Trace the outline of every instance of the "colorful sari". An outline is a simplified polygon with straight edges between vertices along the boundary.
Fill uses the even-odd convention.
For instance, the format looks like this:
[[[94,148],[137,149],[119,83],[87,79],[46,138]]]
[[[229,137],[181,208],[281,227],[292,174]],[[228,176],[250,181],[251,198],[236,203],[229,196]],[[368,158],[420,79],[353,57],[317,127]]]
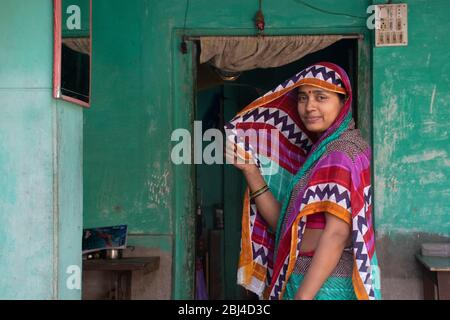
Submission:
[[[326,212],[334,215],[351,225],[352,239],[351,256],[353,266],[349,282],[357,299],[380,299],[379,282],[379,272],[375,248],[372,218],[372,196],[370,162],[371,155],[370,146],[361,138],[359,130],[355,128],[351,113],[352,91],[349,79],[344,70],[333,64],[324,62],[310,66],[251,103],[236,115],[225,127],[228,139],[233,142],[244,157],[254,159],[275,198],[282,203],[277,230],[271,230],[258,211],[247,189],[244,196],[242,223],[241,248],[238,271],[238,284],[255,293],[262,299],[283,299],[287,287],[291,297],[303,275],[298,272],[301,258],[299,254],[307,216],[319,212]],[[331,127],[315,141],[300,120],[297,109],[297,87],[307,84],[346,95],[345,105]],[[249,130],[259,137],[256,143],[250,143],[239,135]],[[277,152],[267,152],[267,145],[276,146]],[[333,285],[331,276],[323,287]]]

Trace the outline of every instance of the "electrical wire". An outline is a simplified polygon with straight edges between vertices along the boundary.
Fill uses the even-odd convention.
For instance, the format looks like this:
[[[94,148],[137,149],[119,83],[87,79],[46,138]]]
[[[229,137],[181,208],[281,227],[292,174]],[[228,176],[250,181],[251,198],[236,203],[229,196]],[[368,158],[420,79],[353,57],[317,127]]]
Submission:
[[[183,32],[184,32],[186,28],[186,24],[188,12],[189,8],[190,0],[186,0],[186,7],[185,12],[184,23]]]
[[[184,34],[183,39],[181,43],[180,49],[183,54],[186,54],[188,50],[187,48],[187,44],[185,38],[187,36],[185,36],[187,17],[189,8],[190,0],[186,0],[186,6],[184,19],[183,34]]]
[[[355,18],[362,19],[366,20],[368,18],[366,17],[359,16],[343,13],[334,12],[319,8],[312,5],[301,0],[292,0],[294,1],[305,6],[317,11],[328,14],[333,15],[337,15],[350,17]]]

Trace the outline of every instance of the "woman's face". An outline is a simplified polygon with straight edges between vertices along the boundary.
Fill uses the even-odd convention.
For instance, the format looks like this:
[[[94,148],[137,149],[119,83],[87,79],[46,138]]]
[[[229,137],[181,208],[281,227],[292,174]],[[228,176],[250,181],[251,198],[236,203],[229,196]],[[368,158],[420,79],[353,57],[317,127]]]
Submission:
[[[299,87],[298,102],[298,111],[301,119],[307,129],[314,133],[321,133],[327,130],[333,123],[339,114],[344,104],[337,93],[309,85],[303,85]]]

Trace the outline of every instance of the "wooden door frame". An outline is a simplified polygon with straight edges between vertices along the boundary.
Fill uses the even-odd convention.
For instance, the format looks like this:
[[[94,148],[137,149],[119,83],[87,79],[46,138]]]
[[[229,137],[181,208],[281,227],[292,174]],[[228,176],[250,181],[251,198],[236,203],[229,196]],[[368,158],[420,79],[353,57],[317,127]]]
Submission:
[[[172,201],[175,205],[173,217],[173,224],[172,299],[195,299],[195,173],[195,165],[172,165],[174,175],[173,180],[174,191],[172,195]],[[207,35],[214,36],[243,36],[254,35],[254,31],[246,29],[232,33],[227,29],[218,30],[214,29],[182,29],[174,28],[172,34],[172,84],[173,128],[186,128],[193,134],[193,125],[195,117],[197,53],[196,46],[192,41],[186,41],[187,53],[181,53],[181,46],[184,36],[198,37]],[[372,33],[365,27],[353,27],[333,29],[308,29],[308,33],[303,29],[272,29],[270,35],[282,35],[361,34],[364,38],[357,41],[357,83],[358,119],[363,137],[373,146],[372,73]]]

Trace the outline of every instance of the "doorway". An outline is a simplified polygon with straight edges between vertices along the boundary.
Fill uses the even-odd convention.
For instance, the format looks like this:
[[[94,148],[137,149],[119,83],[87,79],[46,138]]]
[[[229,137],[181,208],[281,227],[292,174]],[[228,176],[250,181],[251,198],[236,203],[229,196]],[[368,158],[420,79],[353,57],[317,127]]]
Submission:
[[[236,284],[236,276],[240,249],[241,215],[245,182],[242,174],[231,165],[213,164],[215,165],[200,164],[195,166],[195,203],[196,211],[195,290],[197,299],[257,299],[257,297]],[[194,96],[194,119],[202,123],[202,133],[211,128],[221,129],[226,121],[230,120],[235,114],[251,102],[307,66],[322,61],[328,61],[339,65],[348,73],[354,93],[353,108],[353,117],[358,128],[358,84],[361,80],[359,75],[359,42],[355,39],[343,39],[322,50],[310,54],[289,64],[275,68],[250,70],[241,73],[237,79],[231,81],[222,79],[213,68],[205,64],[196,65],[197,84]]]

